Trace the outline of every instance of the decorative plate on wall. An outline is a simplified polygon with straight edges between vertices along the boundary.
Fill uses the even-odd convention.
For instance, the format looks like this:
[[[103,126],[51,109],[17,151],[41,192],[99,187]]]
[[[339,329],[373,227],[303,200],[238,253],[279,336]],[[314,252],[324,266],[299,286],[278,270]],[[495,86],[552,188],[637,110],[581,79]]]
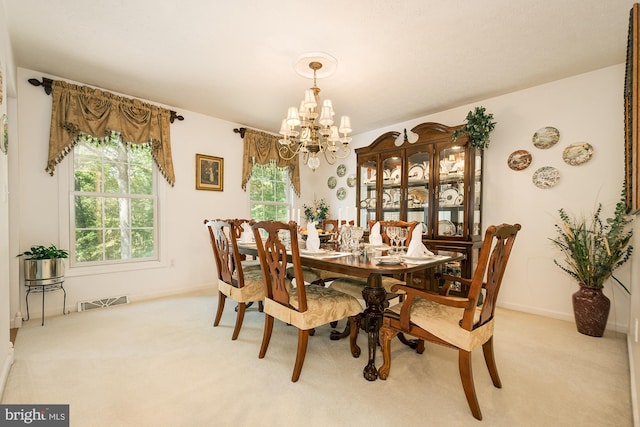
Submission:
[[[554,127],[543,127],[534,133],[532,140],[535,147],[542,149],[547,149],[553,146],[559,141],[560,135],[559,131]]]
[[[592,156],[594,151],[593,147],[588,143],[584,142],[570,145],[564,149],[562,156],[563,160],[568,164],[574,166],[580,165],[590,160]]]
[[[336,177],[332,176],[328,178],[327,184],[329,189],[333,189],[335,188],[337,184],[337,180]]]
[[[357,181],[355,175],[351,175],[347,177],[347,186],[350,187],[355,187]]]
[[[539,188],[546,189],[555,186],[559,180],[560,176],[558,169],[548,166],[537,169],[533,175],[532,182]]]
[[[347,191],[346,190],[344,187],[341,187],[337,189],[336,193],[338,200],[344,200],[346,196]]]
[[[342,177],[345,176],[346,172],[346,165],[342,164],[341,164],[337,166],[337,168],[336,172],[338,177]]]
[[[532,159],[532,155],[526,150],[519,150],[512,152],[507,161],[508,166],[513,170],[518,171],[526,169],[531,163]]]

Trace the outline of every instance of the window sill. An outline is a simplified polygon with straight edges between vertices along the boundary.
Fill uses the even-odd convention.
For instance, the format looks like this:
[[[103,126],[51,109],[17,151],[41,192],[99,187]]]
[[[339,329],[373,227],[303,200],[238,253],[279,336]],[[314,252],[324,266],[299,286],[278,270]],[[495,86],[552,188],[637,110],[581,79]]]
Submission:
[[[75,267],[67,267],[65,271],[65,277],[77,277],[93,275],[108,274],[122,272],[143,270],[148,269],[167,268],[168,266],[167,262],[157,261],[147,261],[143,262],[120,263]]]

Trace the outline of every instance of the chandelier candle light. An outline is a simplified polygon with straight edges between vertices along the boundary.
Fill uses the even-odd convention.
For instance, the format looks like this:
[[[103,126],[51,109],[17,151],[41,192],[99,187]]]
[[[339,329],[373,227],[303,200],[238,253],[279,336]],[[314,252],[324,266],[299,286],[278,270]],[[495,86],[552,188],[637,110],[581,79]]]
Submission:
[[[331,100],[327,99],[321,103],[319,97],[320,90],[317,86],[316,80],[323,65],[327,65],[325,77],[334,71],[336,63],[335,59],[328,55],[319,53],[303,55],[298,61],[296,67],[299,74],[306,76],[309,72],[299,67],[306,66],[313,72],[313,87],[305,91],[304,97],[299,108],[294,106],[289,107],[286,118],[282,120],[281,127],[279,133],[284,137],[280,139],[279,156],[286,160],[291,160],[297,155],[301,156],[303,162],[314,171],[320,166],[320,159],[318,154],[322,153],[329,164],[335,164],[336,160],[346,158],[350,153],[349,143],[353,139],[347,135],[352,132],[350,119],[347,115],[341,117],[339,127],[334,124],[334,112]]]

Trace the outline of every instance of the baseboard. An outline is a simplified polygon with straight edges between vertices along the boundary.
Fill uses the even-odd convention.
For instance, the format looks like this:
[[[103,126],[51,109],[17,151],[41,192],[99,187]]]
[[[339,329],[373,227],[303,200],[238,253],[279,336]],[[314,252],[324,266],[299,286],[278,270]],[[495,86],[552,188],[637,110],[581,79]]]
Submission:
[[[638,344],[633,343],[633,339],[628,333],[627,338],[628,353],[630,372],[630,385],[631,399],[633,419],[633,425],[636,427],[640,427],[640,417],[638,405],[638,397],[634,362],[634,357],[633,350],[635,345]]]
[[[516,304],[501,303],[497,306],[504,308],[513,310],[552,318],[574,322],[573,314],[568,314],[563,312],[559,312],[548,310],[538,309]],[[610,320],[607,324],[607,330],[611,330],[619,333],[628,334],[629,330],[629,324],[624,324],[616,323]]]
[[[14,360],[13,356],[14,350],[12,344],[9,342],[8,352],[7,353],[2,367],[2,371],[0,373],[0,399],[2,398],[5,387],[8,377],[10,370]]]

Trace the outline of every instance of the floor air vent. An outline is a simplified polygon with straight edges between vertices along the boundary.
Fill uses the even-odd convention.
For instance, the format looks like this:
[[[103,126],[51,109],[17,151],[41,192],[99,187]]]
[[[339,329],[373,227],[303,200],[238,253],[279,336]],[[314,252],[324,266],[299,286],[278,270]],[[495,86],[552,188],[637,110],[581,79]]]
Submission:
[[[126,304],[130,303],[127,295],[122,296],[105,298],[89,301],[78,302],[78,312],[91,310],[93,309],[104,308],[116,305]]]

